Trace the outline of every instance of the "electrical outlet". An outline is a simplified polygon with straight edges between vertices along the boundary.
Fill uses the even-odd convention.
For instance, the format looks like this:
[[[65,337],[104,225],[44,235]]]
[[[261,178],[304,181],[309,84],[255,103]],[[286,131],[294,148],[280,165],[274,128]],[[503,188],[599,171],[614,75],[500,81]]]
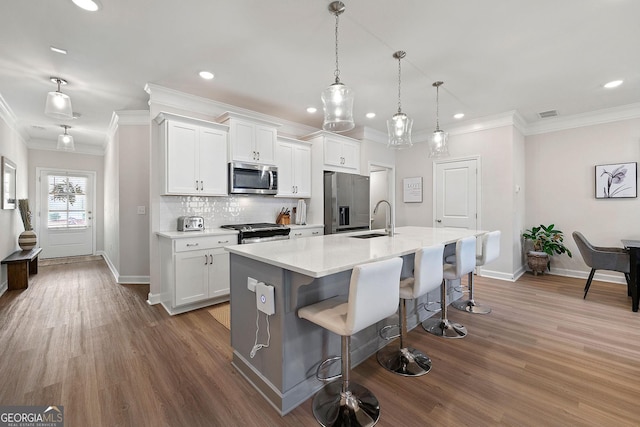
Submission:
[[[259,282],[256,287],[256,304],[258,309],[268,315],[273,315],[275,311],[274,286],[265,284],[263,282]]]
[[[256,291],[256,286],[258,282],[258,280],[254,278],[250,277],[248,277],[247,280],[247,287],[249,291],[254,292]]]
[[[146,207],[144,206],[137,206],[137,214],[140,215],[145,215],[146,213]]]

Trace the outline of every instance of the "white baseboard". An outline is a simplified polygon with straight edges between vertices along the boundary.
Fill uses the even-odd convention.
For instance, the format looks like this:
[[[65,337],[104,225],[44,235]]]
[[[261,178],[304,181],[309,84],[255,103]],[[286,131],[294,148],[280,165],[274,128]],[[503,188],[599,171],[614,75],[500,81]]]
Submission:
[[[517,280],[518,277],[514,277],[514,275],[498,271],[489,270],[485,268],[481,268],[476,274],[482,277],[486,277],[501,280],[509,281],[513,282]]]
[[[148,276],[119,276],[118,283],[123,284],[150,284],[150,277]]]
[[[0,296],[2,296],[8,289],[8,281],[4,281],[0,286]]]
[[[616,283],[626,285],[627,283],[623,273],[618,273],[610,271],[604,270],[596,270],[596,274],[594,276],[594,280],[612,283]],[[558,275],[568,277],[581,278],[586,280],[589,276],[589,272],[575,270],[565,269],[561,269],[551,268],[550,274]]]
[[[109,268],[115,280],[119,284],[150,284],[150,276],[121,276],[106,253],[107,252],[102,251],[98,251],[97,254],[103,257]]]
[[[162,302],[162,294],[152,294],[151,291],[148,295],[148,298],[147,303],[150,305],[154,305],[158,304]]]

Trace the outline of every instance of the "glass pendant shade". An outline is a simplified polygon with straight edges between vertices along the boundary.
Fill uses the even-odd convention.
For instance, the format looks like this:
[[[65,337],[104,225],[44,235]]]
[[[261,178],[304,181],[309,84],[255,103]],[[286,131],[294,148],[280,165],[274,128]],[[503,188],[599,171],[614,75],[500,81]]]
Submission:
[[[57,150],[68,151],[75,151],[74,140],[72,136],[67,133],[68,126],[63,125],[64,130],[64,134],[59,135],[57,141]]]
[[[336,82],[322,92],[321,97],[323,105],[324,115],[323,129],[327,131],[338,132],[344,132],[353,129],[355,125],[353,118],[353,110],[354,98],[353,91],[348,87],[342,83]]]
[[[402,51],[397,51],[392,56],[398,60],[398,112],[392,116],[391,120],[387,120],[388,136],[388,143],[386,147],[398,149],[408,148],[413,145],[411,138],[411,132],[413,120],[408,117],[401,109],[401,59],[406,56],[406,52]]]
[[[389,138],[387,147],[391,148],[401,149],[410,147],[414,144],[411,139],[411,133],[413,120],[405,114],[400,112],[395,114],[390,120],[387,120],[388,134]]]
[[[48,116],[59,119],[73,119],[73,115],[71,101],[70,97],[60,91],[61,84],[67,84],[66,80],[55,77],[51,77],[50,80],[58,85],[57,91],[48,93],[45,108],[45,114]]]
[[[354,94],[352,90],[340,82],[339,76],[340,74],[339,67],[338,44],[339,15],[343,13],[345,9],[344,3],[338,1],[334,1],[329,4],[328,9],[335,17],[335,69],[334,74],[335,78],[335,82],[322,92],[321,97],[324,113],[324,119],[322,127],[324,130],[334,132],[344,132],[353,129],[355,126],[353,115]]]
[[[448,134],[439,128],[439,87],[444,84],[442,81],[437,81],[431,85],[436,88],[436,128],[429,142],[429,157],[443,157],[449,155],[448,146]]]
[[[449,155],[448,148],[448,133],[441,130],[436,130],[432,135],[431,139],[429,143],[430,149],[429,157],[443,157]]]

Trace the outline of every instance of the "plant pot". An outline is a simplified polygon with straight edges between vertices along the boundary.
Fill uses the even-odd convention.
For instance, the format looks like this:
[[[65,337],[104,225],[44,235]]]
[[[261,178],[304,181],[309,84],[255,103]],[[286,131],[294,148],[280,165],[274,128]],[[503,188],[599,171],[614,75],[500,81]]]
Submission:
[[[530,251],[527,255],[527,260],[529,268],[530,268],[536,277],[538,273],[543,273],[548,269],[549,256],[546,252]]]
[[[37,236],[34,230],[27,230],[20,233],[18,240],[18,244],[22,250],[30,250],[37,246]]]

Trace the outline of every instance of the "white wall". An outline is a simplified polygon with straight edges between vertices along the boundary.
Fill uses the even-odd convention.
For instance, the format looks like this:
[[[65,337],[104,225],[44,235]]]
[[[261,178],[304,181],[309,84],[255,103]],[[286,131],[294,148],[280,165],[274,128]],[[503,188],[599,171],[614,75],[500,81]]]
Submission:
[[[104,250],[107,260],[114,274],[118,277],[120,268],[120,253],[119,194],[119,158],[118,154],[119,144],[119,136],[117,130],[109,140],[104,152],[104,169],[105,179],[104,190],[105,200],[111,201],[105,204],[104,215],[104,231],[105,235]]]
[[[522,172],[517,171],[522,164],[523,138],[511,125],[492,128],[453,133],[449,137],[450,160],[478,157],[480,161],[480,177],[481,187],[478,228],[486,230],[501,230],[501,257],[483,270],[483,274],[510,280],[515,278],[521,268],[518,225],[524,215],[521,211],[523,205],[516,200],[515,185],[524,186]],[[418,143],[409,149],[398,151],[396,155],[396,201],[397,225],[433,226],[433,159],[428,158],[427,143]],[[402,199],[402,181],[408,177],[423,177],[423,203],[404,203]]]
[[[149,204],[150,156],[149,125],[125,125],[119,124],[118,131],[119,184],[118,189],[119,216],[120,266],[119,270],[121,283],[134,283],[139,282],[148,283],[149,271],[149,235],[150,231],[148,210]],[[137,212],[138,207],[144,207],[145,214],[141,214]]]
[[[17,175],[16,190],[18,199],[28,198],[28,150],[22,139],[13,126],[14,121],[12,116],[5,108],[2,98],[0,96],[0,156],[4,156],[16,164],[17,170]],[[5,210],[0,208],[0,259],[3,259],[19,248],[17,243],[18,235],[24,230],[18,209]],[[7,278],[6,265],[2,265],[0,272],[0,295],[7,289]]]
[[[525,153],[527,190],[526,195],[526,228],[542,223],[546,224],[553,223],[566,234],[565,242],[573,254],[573,259],[564,255],[552,257],[552,271],[562,274],[586,277],[589,270],[583,262],[571,235],[576,230],[582,232],[589,241],[598,246],[621,246],[620,238],[640,239],[640,199],[595,199],[595,165],[614,163],[640,162],[640,119],[631,119],[530,136],[526,137]],[[621,274],[603,271],[596,274],[597,279],[624,282]]]

